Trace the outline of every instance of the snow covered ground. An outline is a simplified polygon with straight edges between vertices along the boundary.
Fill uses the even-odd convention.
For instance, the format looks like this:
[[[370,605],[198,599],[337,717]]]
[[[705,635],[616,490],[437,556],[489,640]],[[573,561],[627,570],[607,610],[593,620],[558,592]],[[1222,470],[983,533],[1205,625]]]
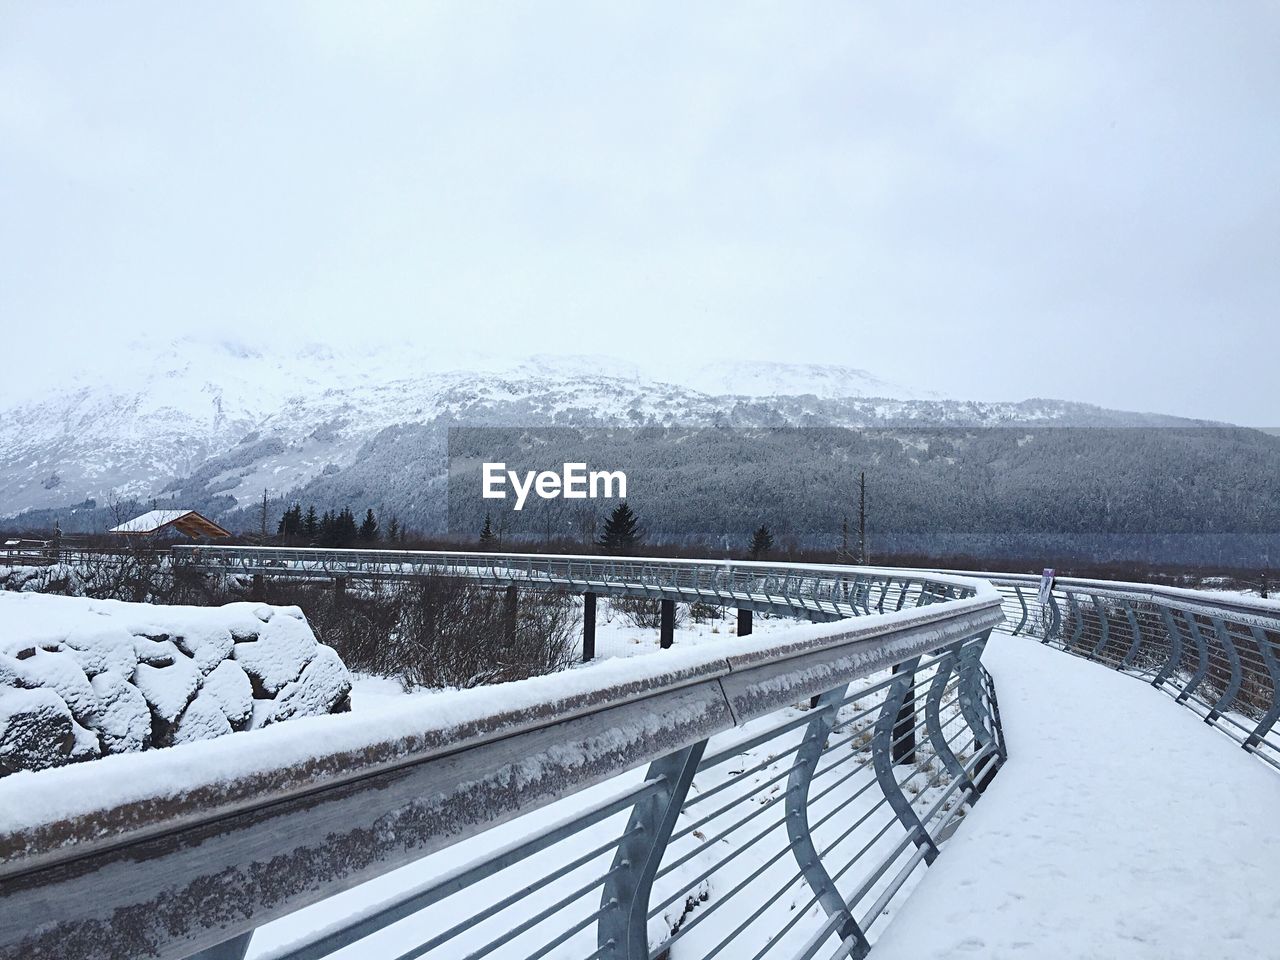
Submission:
[[[635,627],[624,614],[613,609],[607,598],[602,598],[598,606],[596,641],[596,661],[654,653],[660,650],[658,628]],[[717,616],[698,622],[688,618],[678,625],[675,636],[675,647],[682,650],[690,647],[736,639],[736,609],[724,608]],[[423,690],[406,694],[397,681],[378,676],[356,675],[352,695],[352,708],[357,712],[392,704],[406,695],[416,697],[428,696],[436,691]],[[753,618],[753,637],[757,638],[781,631],[794,631],[800,623],[793,618],[768,616],[757,613]],[[681,604],[678,608],[683,615],[685,607]]]
[[[1010,761],[875,945],[875,960],[945,960],[951,958],[1062,960],[1164,960],[1280,957],[1280,838],[1274,827],[1280,811],[1280,778],[1165,695],[1110,670],[1023,639],[995,635],[983,657],[996,681]]]

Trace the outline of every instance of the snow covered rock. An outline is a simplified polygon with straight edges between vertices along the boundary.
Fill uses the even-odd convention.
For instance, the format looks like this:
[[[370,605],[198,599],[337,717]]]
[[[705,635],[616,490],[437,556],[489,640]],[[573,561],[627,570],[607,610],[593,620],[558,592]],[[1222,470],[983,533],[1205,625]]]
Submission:
[[[9,689],[0,696],[0,776],[22,769],[42,769],[97,755],[97,751],[83,735],[62,698],[53,689]]]
[[[58,563],[58,564],[34,566],[13,566],[0,570],[0,590],[49,593],[76,596],[84,595],[84,585],[79,571],[73,565]]]
[[[298,679],[285,685],[275,699],[275,708],[264,723],[272,723],[298,716],[314,716],[338,711],[348,699],[351,689],[351,680],[344,664],[332,648],[323,647],[303,670]]]
[[[90,728],[99,732],[104,754],[140,751],[151,745],[152,723],[150,707],[143,693],[119,673],[108,671],[94,676],[91,683],[98,702],[89,721]]]
[[[285,685],[297,680],[303,670],[318,653],[319,647],[299,608],[295,607],[274,608],[259,604],[253,612],[272,629],[247,630],[236,632],[233,656],[248,675],[253,684],[255,697],[273,698]]]
[[[253,710],[252,686],[248,676],[239,664],[231,660],[225,660],[206,676],[202,686],[201,697],[207,696],[216,704],[233,728],[242,729],[250,720]],[[322,653],[328,653],[340,660],[331,648],[320,647]],[[347,678],[348,689],[351,684]]]
[[[299,608],[240,602],[216,608],[162,606],[18,592],[0,592],[0,776],[20,770],[36,770],[103,755],[181,744],[289,719],[342,711],[349,707],[350,676],[335,651],[317,642]]]

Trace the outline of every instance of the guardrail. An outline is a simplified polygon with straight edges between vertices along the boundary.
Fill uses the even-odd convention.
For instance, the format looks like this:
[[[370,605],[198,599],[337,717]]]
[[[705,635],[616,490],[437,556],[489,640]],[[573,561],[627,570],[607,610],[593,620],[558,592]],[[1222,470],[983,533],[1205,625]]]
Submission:
[[[312,548],[181,546],[171,548],[175,569],[197,573],[301,579],[386,580],[436,576],[459,577],[500,585],[531,589],[568,589],[602,595],[703,602],[749,610],[774,612],[821,621],[900,610],[917,604],[961,597],[972,591],[972,583],[962,578],[948,579],[917,571],[738,561],[719,561],[416,551],[357,550]]]
[[[270,954],[274,960],[314,958],[379,935],[403,918],[428,916],[417,944],[402,956],[657,958],[678,941],[691,956],[865,956],[870,932],[896,894],[938,851],[1005,757],[994,688],[979,659],[986,636],[1002,618],[1000,594],[985,583],[943,575],[797,566],[450,555],[415,568],[541,586],[741,605],[834,622],[797,626],[776,640],[745,638],[602,664],[514,684],[412,700],[396,710],[301,721],[170,750],[123,756],[0,781],[0,955],[29,958],[242,958],[254,930],[371,879],[507,824],[510,841],[345,918],[339,917]],[[512,820],[555,804],[551,824]]]
[[[1058,577],[1044,603],[1039,600],[1040,577],[1002,574],[968,573],[993,583],[1005,599],[1006,629],[1015,634],[1028,634],[1063,650],[1144,679],[1188,707],[1260,759],[1280,770],[1280,737],[1275,728],[1280,716],[1280,601],[1162,586]]]

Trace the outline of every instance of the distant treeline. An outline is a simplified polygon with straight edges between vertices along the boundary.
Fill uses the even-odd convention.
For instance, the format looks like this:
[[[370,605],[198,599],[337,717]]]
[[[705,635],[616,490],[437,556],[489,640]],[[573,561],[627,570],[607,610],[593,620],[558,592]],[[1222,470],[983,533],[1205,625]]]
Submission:
[[[628,500],[644,520],[650,545],[690,543],[724,547],[743,543],[757,524],[765,524],[784,549],[835,549],[848,543],[847,524],[857,521],[857,476],[867,473],[867,540],[872,555],[1067,556],[1097,562],[1113,559],[1257,566],[1280,554],[1280,439],[1249,430],[1230,428],[1061,428],[858,430],[816,428],[743,431],[646,428],[635,430],[536,429],[464,429],[450,433],[447,531],[456,536],[477,528],[489,511],[507,541],[591,540],[585,533],[611,502],[531,498],[518,513],[507,502],[481,499],[480,463],[501,461],[520,469],[559,469],[564,462],[585,462],[593,469],[625,470],[628,478]]]
[[[275,542],[291,545],[303,544],[323,547],[344,548],[357,545],[400,544],[406,541],[407,533],[395,515],[391,515],[384,529],[372,508],[367,508],[363,519],[358,525],[351,507],[344,507],[337,511],[329,509],[320,514],[314,504],[309,504],[304,512],[301,503],[295,503],[283,512],[276,526]]]

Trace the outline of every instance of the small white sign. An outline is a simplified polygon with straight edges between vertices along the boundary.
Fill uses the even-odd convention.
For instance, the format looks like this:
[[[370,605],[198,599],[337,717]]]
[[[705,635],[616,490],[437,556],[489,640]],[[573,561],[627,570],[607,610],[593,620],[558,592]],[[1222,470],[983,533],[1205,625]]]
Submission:
[[[1055,570],[1052,568],[1045,568],[1042,572],[1042,577],[1040,585],[1038,598],[1039,602],[1042,606],[1049,602],[1054,583],[1055,575]]]

